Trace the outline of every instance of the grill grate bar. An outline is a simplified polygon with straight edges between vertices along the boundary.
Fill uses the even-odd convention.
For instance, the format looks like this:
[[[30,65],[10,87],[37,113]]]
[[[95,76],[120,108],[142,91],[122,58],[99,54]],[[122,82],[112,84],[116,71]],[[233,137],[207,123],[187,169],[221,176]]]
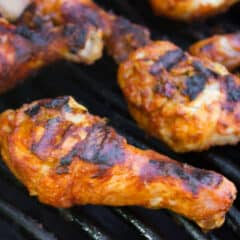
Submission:
[[[82,230],[86,232],[93,240],[110,240],[111,238],[101,229],[85,217],[81,215],[81,218],[72,213],[72,211],[67,209],[59,209],[60,214],[64,217],[67,221],[72,222],[80,226]]]
[[[7,216],[8,217],[15,222],[38,240],[57,240],[57,239],[53,234],[48,232],[37,222],[28,217],[27,217],[20,211],[19,210],[0,199],[0,212]]]
[[[111,105],[115,106],[121,110],[124,114],[127,110],[127,107],[125,103],[126,102],[121,101],[121,99],[119,96],[119,94],[115,93],[110,89],[106,88],[102,88],[102,86],[97,79],[93,78],[88,74],[84,71],[82,71],[80,70],[78,65],[75,65],[71,64],[70,67],[71,68],[73,73],[76,77],[78,79],[84,79],[84,87],[86,87],[90,88],[92,92],[97,95],[106,100],[111,102]],[[76,83],[79,84],[79,81]]]
[[[127,210],[122,208],[112,208],[112,211],[119,216],[132,225],[145,239],[150,240],[163,240],[164,238],[147,226],[141,221],[131,213]]]
[[[170,212],[169,214],[179,223],[183,226],[186,231],[193,239],[198,240],[218,240],[218,239],[215,235],[211,234],[205,235],[194,225],[192,224],[187,220],[179,215],[178,215],[174,213]]]
[[[229,212],[226,221],[228,225],[239,238],[240,236],[240,213],[238,209],[235,208],[237,207],[232,207]]]

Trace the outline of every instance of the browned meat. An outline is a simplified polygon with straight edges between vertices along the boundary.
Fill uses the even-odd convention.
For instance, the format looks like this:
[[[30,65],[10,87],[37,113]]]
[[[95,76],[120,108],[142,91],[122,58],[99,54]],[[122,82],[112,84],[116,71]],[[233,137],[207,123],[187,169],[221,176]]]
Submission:
[[[120,65],[118,77],[119,84],[128,103],[130,112],[140,126],[150,134],[164,141],[173,149],[178,152],[197,151],[203,150],[215,145],[235,144],[239,142],[240,138],[240,78],[235,75],[230,74],[222,65],[209,61],[211,60],[196,58],[191,56],[173,44],[165,41],[150,43],[145,47],[139,49],[130,55],[129,59]]]
[[[128,55],[134,50],[147,44],[150,40],[150,33],[146,28],[132,23],[126,19],[117,16],[112,13],[108,13],[98,6],[91,0],[59,0],[61,1],[54,0],[50,1],[46,0],[33,0],[34,4],[25,13],[22,21],[27,24],[33,26],[35,22],[39,25],[39,19],[50,19],[59,25],[65,24],[67,21],[78,25],[86,22],[102,30],[106,41],[106,46],[109,53],[118,62],[127,59]]]
[[[202,58],[208,58],[213,61],[218,62],[222,64],[228,68],[230,70],[232,70],[240,66],[240,34],[239,32],[237,33],[227,34],[217,35],[198,42],[192,45],[189,50],[192,55]]]
[[[78,204],[92,204],[118,206],[136,205],[151,208],[168,208],[196,222],[202,229],[209,230],[221,226],[224,221],[224,216],[231,206],[236,195],[236,189],[233,183],[215,172],[198,169],[177,162],[151,150],[141,150],[128,144],[125,139],[112,128],[106,125],[105,120],[90,114],[85,107],[78,104],[70,97],[61,97],[61,98],[41,100],[28,104],[17,110],[9,110],[0,115],[0,146],[3,159],[14,174],[28,189],[31,195],[38,197],[41,202],[57,207],[68,207]]]
[[[94,27],[87,24],[79,26],[68,23],[62,26],[50,26],[47,24],[43,26],[40,31],[34,31],[23,25],[14,26],[1,19],[0,22],[0,93],[8,90],[13,87],[36,70],[55,61],[62,59],[68,59],[72,61],[83,62],[89,64],[93,62],[101,56],[103,46],[102,37],[102,33]],[[90,47],[93,43],[94,47]]]

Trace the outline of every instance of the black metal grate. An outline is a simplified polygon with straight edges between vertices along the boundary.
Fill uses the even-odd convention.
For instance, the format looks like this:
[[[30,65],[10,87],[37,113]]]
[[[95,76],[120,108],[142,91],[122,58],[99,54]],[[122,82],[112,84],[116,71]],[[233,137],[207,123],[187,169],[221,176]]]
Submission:
[[[61,240],[70,239],[124,239],[127,235],[127,239],[195,239],[204,240],[210,239],[214,240],[221,239],[239,239],[240,227],[240,203],[239,198],[227,216],[225,225],[220,229],[207,234],[202,233],[196,226],[185,219],[173,213],[163,210],[156,211],[139,208],[111,208],[92,206],[78,207],[66,210],[57,210],[41,204],[35,199],[29,197],[25,189],[15,179],[1,161],[0,163],[0,186],[2,193],[0,197],[0,239],[39,239],[50,240],[57,239]],[[109,118],[110,124],[116,128],[118,132],[127,137],[130,143],[142,148],[151,148],[168,155],[180,161],[184,161],[196,166],[219,171],[235,182],[238,188],[240,187],[240,163],[238,157],[240,153],[239,146],[230,146],[212,149],[208,152],[182,155],[178,155],[169,150],[165,145],[151,138],[147,138],[143,131],[139,129],[128,114],[126,105],[116,82],[116,75],[117,67],[109,57],[105,56],[101,61],[90,67],[76,65],[68,63],[60,63],[42,70],[37,76],[30,79],[25,83],[9,93],[1,96],[0,111],[10,108],[15,108],[27,102],[46,97],[55,97],[61,95],[71,95],[88,108],[92,113]],[[135,21],[151,28],[154,38],[166,38],[172,40],[186,48],[191,42],[215,32],[224,30],[229,31],[237,29],[239,25],[233,9],[231,13],[210,20],[206,23],[196,23],[192,25],[170,22],[160,18],[152,17],[146,1],[128,0],[130,1],[109,0],[99,1],[100,4]]]

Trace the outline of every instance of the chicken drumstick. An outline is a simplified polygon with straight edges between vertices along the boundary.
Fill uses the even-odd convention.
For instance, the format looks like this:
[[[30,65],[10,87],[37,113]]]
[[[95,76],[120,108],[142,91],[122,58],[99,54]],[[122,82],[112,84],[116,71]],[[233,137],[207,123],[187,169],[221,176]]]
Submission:
[[[41,100],[28,104],[17,110],[9,110],[0,115],[0,146],[3,159],[14,174],[28,189],[31,195],[37,196],[41,202],[57,207],[69,207],[75,205],[92,204],[118,206],[137,205],[149,208],[168,208],[196,222],[202,229],[209,230],[221,226],[224,221],[225,213],[229,210],[236,195],[236,189],[233,183],[215,172],[198,169],[177,162],[152,150],[141,150],[128,144],[124,138],[116,133],[114,129],[106,125],[106,121],[89,113],[86,108],[80,105],[70,97],[61,97],[61,98]]]

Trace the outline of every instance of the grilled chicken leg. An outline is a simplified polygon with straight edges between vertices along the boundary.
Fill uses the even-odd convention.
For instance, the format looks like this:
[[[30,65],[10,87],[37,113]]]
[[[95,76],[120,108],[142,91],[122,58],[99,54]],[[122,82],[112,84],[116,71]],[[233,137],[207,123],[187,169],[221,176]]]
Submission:
[[[152,135],[162,140],[177,152],[200,151],[215,145],[236,144],[240,139],[240,78],[231,74],[222,65],[212,62],[206,58],[202,60],[191,56],[173,44],[163,41],[158,42],[154,42],[145,47],[141,48],[130,55],[129,59],[120,65],[118,77],[120,86],[128,103],[130,112],[140,126]]]
[[[57,207],[68,207],[78,204],[92,204],[118,206],[137,205],[149,208],[168,208],[196,222],[202,229],[209,230],[221,226],[224,221],[224,215],[231,206],[236,194],[236,188],[230,181],[215,172],[198,169],[177,162],[150,150],[141,150],[128,144],[124,138],[116,133],[114,129],[106,125],[106,121],[88,113],[86,108],[78,104],[70,97],[61,97],[61,98],[41,100],[28,104],[17,110],[9,110],[0,115],[0,146],[3,159],[14,174],[28,189],[31,195],[37,196],[41,202]]]
[[[141,46],[143,46],[150,41],[150,33],[143,27],[133,24],[126,19],[109,14],[90,1],[82,0],[62,1],[37,1],[23,13],[22,18],[17,21],[15,26],[2,19],[0,23],[0,93],[8,90],[20,82],[31,73],[57,60],[65,59],[76,62],[90,64],[94,62],[102,56],[103,47],[105,42],[110,54],[118,61],[122,60],[127,58],[129,53]]]
[[[129,53],[138,48],[146,45],[150,40],[150,33],[146,28],[132,23],[126,19],[107,12],[90,0],[34,0],[31,8],[26,11],[20,22],[32,27],[39,26],[39,19],[49,19],[58,25],[62,25],[68,22],[79,25],[86,23],[91,24],[102,31],[104,36],[106,47],[110,55],[118,62],[119,62],[128,57]]]
[[[196,19],[204,18],[226,11],[231,6],[236,3],[240,1],[238,0],[150,0],[150,2],[154,11],[157,15],[160,15],[180,20],[189,21]]]
[[[72,61],[88,63],[89,64],[93,62],[101,56],[103,47],[102,34],[99,30],[94,27],[87,24],[79,26],[74,25],[70,23],[57,27],[47,24],[42,26],[41,31],[34,31],[23,25],[15,26],[10,24],[4,20],[0,20],[0,56],[1,54],[0,63],[0,93],[1,93],[13,87],[23,79],[36,70],[53,62],[62,59],[68,59]],[[91,47],[91,46],[93,41],[95,46]]]
[[[217,35],[204,40],[202,40],[192,45],[189,50],[191,54],[198,57],[203,58],[207,57],[213,61],[218,62],[222,64],[228,68],[230,70],[232,70],[240,66],[240,33],[231,33],[233,34],[229,34]]]

